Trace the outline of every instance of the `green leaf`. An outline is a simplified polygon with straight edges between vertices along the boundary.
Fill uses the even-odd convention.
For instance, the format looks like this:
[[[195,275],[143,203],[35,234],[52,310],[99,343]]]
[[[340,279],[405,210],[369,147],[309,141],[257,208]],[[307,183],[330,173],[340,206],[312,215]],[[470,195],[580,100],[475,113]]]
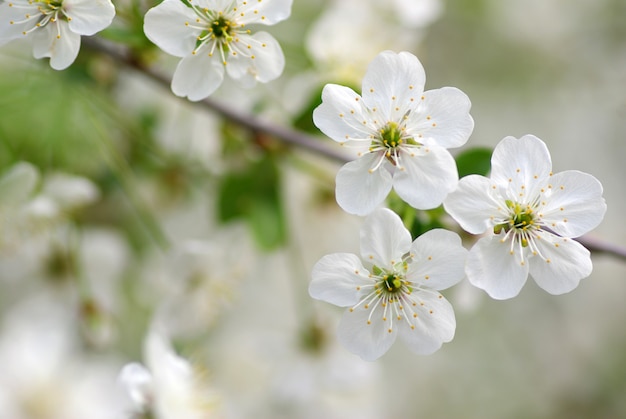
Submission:
[[[489,173],[491,166],[490,164],[492,151],[490,148],[483,147],[477,148],[479,147],[466,150],[456,156],[456,161],[460,178],[472,174],[476,174],[485,176]]]
[[[242,171],[227,174],[221,179],[218,192],[218,219],[222,222],[226,222],[239,219],[246,221],[258,245],[265,250],[272,250],[284,244],[286,239],[286,228],[280,192],[280,174],[274,158],[270,155],[266,155],[260,160],[253,162]]]

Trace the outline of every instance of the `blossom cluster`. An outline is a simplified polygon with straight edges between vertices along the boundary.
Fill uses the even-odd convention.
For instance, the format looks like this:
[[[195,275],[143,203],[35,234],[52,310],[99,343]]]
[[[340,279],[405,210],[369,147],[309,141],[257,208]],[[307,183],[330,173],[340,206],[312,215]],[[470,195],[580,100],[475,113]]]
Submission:
[[[574,170],[554,173],[548,145],[536,136],[504,137],[491,152],[489,172],[461,177],[455,152],[468,143],[475,127],[468,94],[449,86],[427,90],[424,66],[413,53],[386,50],[390,42],[400,51],[443,11],[439,0],[423,1],[411,8],[406,0],[373,0],[366,6],[356,0],[330,0],[307,40],[318,81],[326,66],[335,66],[335,79],[361,81],[360,93],[339,83],[325,85],[308,115],[318,130],[340,146],[349,160],[336,172],[334,196],[342,217],[360,222],[359,251],[327,254],[313,264],[305,285],[311,297],[343,308],[334,340],[326,334],[334,318],[317,311],[298,330],[298,351],[288,352],[276,325],[251,333],[227,333],[232,321],[220,316],[235,298],[249,298],[230,314],[241,316],[248,327],[265,310],[286,329],[293,328],[279,292],[251,280],[239,294],[235,288],[262,269],[270,278],[282,275],[270,262],[249,257],[249,233],[206,226],[207,203],[192,192],[195,206],[177,202],[193,164],[174,162],[159,181],[136,193],[135,185],[124,185],[130,201],[149,198],[131,211],[140,221],[138,237],[158,223],[163,225],[163,249],[145,249],[124,223],[106,218],[107,205],[97,205],[107,188],[129,170],[113,152],[109,164],[123,166],[119,173],[99,173],[103,191],[86,178],[57,171],[41,174],[36,166],[20,161],[0,175],[0,251],[0,277],[35,278],[41,291],[28,304],[10,304],[12,313],[0,327],[0,415],[49,417],[204,418],[221,408],[201,363],[179,351],[178,340],[194,342],[209,335],[239,356],[241,364],[221,363],[229,378],[240,374],[253,375],[278,377],[281,401],[307,397],[320,382],[320,371],[342,372],[356,382],[372,373],[369,362],[381,358],[399,339],[414,354],[430,355],[455,338],[457,321],[448,290],[465,281],[495,300],[516,298],[529,278],[551,295],[572,292],[593,270],[590,252],[577,239],[600,225],[607,209],[601,183],[592,175]],[[271,26],[290,18],[293,0],[158,0],[141,10],[140,40],[175,58],[170,88],[175,95],[196,102],[211,96],[230,78],[246,89],[278,79],[285,69],[285,55],[275,36],[257,28]],[[63,71],[77,60],[82,37],[108,30],[118,12],[111,0],[0,0],[0,46],[19,39],[31,43],[34,58],[49,58],[50,68]],[[127,315],[126,333],[135,335],[139,321],[146,329],[142,362],[114,365],[114,377],[93,358],[79,356],[81,345],[100,349],[115,340]],[[257,151],[237,154],[236,170],[253,160],[261,170],[223,177],[234,184],[254,183],[233,198],[226,187],[219,191],[223,223],[237,210],[248,211],[249,193],[275,166],[271,155],[267,167]],[[213,150],[206,131],[217,137],[230,129],[202,121],[197,134],[202,146],[193,148],[180,132],[162,134],[173,149],[189,151],[199,161]],[[275,209],[262,189],[260,209],[245,221],[261,226],[259,236],[275,227]],[[244,350],[269,336],[272,368],[259,368]],[[203,175],[221,175],[227,157],[202,160]],[[410,226],[420,215],[437,214],[439,225],[417,230]],[[393,13],[402,38],[393,31],[371,31],[371,21],[383,26]],[[118,223],[119,231],[84,226],[89,223]],[[307,236],[334,231],[327,226],[306,234],[305,244],[316,241]],[[116,381],[123,395],[100,391]],[[367,43],[377,50],[373,59],[360,51]],[[148,62],[157,55],[146,53],[131,58]],[[124,298],[140,307],[130,316]],[[107,206],[119,208],[122,200],[116,195]],[[186,108],[183,113],[189,122],[196,116]],[[143,205],[157,208],[153,219]],[[362,79],[359,64],[369,62]],[[69,331],[80,330],[81,343]],[[238,410],[238,397],[228,408]],[[345,48],[359,50],[348,57]],[[135,93],[120,92],[124,100]],[[112,27],[110,39],[119,36]]]
[[[517,296],[530,274],[540,287],[554,295],[572,291],[593,270],[589,251],[573,239],[590,231],[602,221],[606,208],[600,182],[591,175],[577,171],[552,172],[551,158],[545,143],[533,135],[504,138],[493,150],[490,178],[473,174],[459,179],[455,161],[448,149],[465,145],[475,125],[469,113],[470,101],[463,91],[450,87],[424,91],[425,73],[420,61],[411,53],[384,51],[373,60],[363,78],[361,96],[345,86],[327,84],[322,93],[322,103],[313,113],[315,123],[320,130],[342,146],[355,150],[356,159],[344,165],[336,176],[336,200],[349,213],[368,216],[361,231],[361,259],[351,254],[335,254],[324,257],[314,266],[309,290],[311,297],[349,308],[339,326],[339,340],[351,351],[368,360],[379,358],[399,335],[415,353],[431,353],[454,337],[455,321],[451,306],[438,291],[456,284],[464,278],[496,299],[508,299]],[[457,234],[444,230],[431,230],[420,236],[410,246],[410,235],[396,214],[387,209],[378,209],[392,189],[411,207],[422,211],[440,206],[469,233],[481,236],[466,255]]]
[[[147,11],[144,20],[145,35],[161,49],[171,55],[181,58],[172,79],[172,91],[177,95],[196,101],[209,97],[221,84],[225,73],[245,86],[252,87],[258,82],[266,83],[275,79],[283,72],[285,61],[281,47],[273,36],[263,31],[252,31],[247,25],[273,25],[289,17],[293,0],[165,0]],[[0,45],[22,37],[32,38],[34,58],[50,57],[50,66],[58,71],[70,66],[78,56],[82,36],[90,36],[110,26],[116,13],[111,0],[12,0],[0,2]]]

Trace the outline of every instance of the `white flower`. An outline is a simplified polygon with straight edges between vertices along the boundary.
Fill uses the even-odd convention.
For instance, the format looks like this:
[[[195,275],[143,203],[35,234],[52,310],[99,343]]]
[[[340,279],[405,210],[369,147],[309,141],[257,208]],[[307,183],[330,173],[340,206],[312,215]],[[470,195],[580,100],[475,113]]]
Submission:
[[[379,209],[368,217],[361,232],[361,259],[354,254],[340,253],[324,256],[313,268],[309,292],[312,297],[340,306],[349,307],[338,326],[338,338],[347,349],[367,360],[375,360],[387,351],[399,335],[412,351],[419,354],[430,354],[440,348],[443,342],[450,342],[454,335],[456,324],[454,313],[450,304],[437,290],[445,289],[459,282],[464,276],[463,270],[467,252],[462,246],[458,235],[443,229],[432,230],[419,237],[412,243],[410,234],[396,214],[388,209]]]
[[[246,27],[250,24],[272,25],[289,17],[292,0],[189,0],[165,0],[160,4],[149,10],[145,16],[144,29],[146,36],[154,43],[169,54],[182,58],[177,67],[172,80],[172,91],[179,96],[186,96],[193,101],[201,100],[214,92],[222,83],[225,68],[229,76],[247,86],[252,86],[258,81],[265,83],[275,79],[282,73],[285,62],[280,46],[273,36],[266,32],[253,32]]]
[[[0,326],[0,408],[0,417],[15,419],[47,418],[54,419],[76,419],[80,418],[107,419],[116,417],[117,408],[124,399],[110,387],[119,366],[103,357],[94,358],[80,349],[81,345],[76,340],[75,312],[57,301],[54,296],[37,293],[12,305],[11,309],[2,319]]]
[[[202,378],[189,362],[175,353],[166,337],[159,331],[152,329],[147,336],[144,349],[144,355],[148,368],[138,363],[131,363],[124,366],[119,377],[120,383],[126,388],[136,413],[145,414],[156,419],[203,419],[211,416],[211,412],[215,411],[215,401],[212,395],[204,384]]]
[[[359,215],[368,214],[382,202],[393,187],[400,197],[415,208],[428,209],[439,206],[448,193],[456,187],[458,176],[455,161],[446,148],[463,146],[471,134],[474,124],[469,112],[471,104],[468,97],[458,89],[449,87],[424,92],[425,73],[419,59],[407,52],[397,53],[386,51],[378,55],[370,64],[363,80],[361,97],[347,87],[331,84],[326,85],[322,94],[323,103],[314,111],[313,118],[316,125],[322,132],[342,145],[357,147],[359,159],[346,164],[339,170],[336,180],[336,196],[338,204],[347,212]]]
[[[305,41],[308,54],[316,66],[315,73],[323,79],[337,79],[347,82],[359,83],[367,66],[378,53],[393,44],[397,50],[411,50],[417,48],[426,33],[428,26],[440,16],[443,9],[442,0],[371,0],[367,1],[357,0],[332,0],[327,2],[321,14],[310,27]]]
[[[444,203],[444,208],[467,232],[474,234],[488,233],[474,245],[469,254],[466,270],[469,281],[496,299],[512,298],[519,293],[530,273],[540,287],[552,294],[561,294],[573,290],[581,279],[591,274],[592,266],[589,251],[571,238],[581,236],[596,227],[602,220],[606,209],[601,183],[589,174],[571,170],[553,174],[550,154],[545,144],[535,136],[527,135],[521,138],[506,137],[493,149],[491,178],[475,175],[467,176],[460,180],[457,190],[450,194]]]
[[[71,212],[94,202],[99,196],[99,192],[96,186],[88,179],[63,173],[54,173],[47,175],[42,181],[38,168],[26,162],[18,162],[0,176],[0,232],[0,250],[4,247],[15,247],[20,244],[21,240],[34,234],[43,232],[53,226],[55,222],[61,221]]]
[[[110,0],[8,0],[0,3],[0,45],[17,38],[32,34],[34,46],[33,50],[35,58],[50,57],[50,66],[57,70],[65,69],[74,62],[79,52],[81,35],[91,36],[110,25],[115,15],[115,9]]]

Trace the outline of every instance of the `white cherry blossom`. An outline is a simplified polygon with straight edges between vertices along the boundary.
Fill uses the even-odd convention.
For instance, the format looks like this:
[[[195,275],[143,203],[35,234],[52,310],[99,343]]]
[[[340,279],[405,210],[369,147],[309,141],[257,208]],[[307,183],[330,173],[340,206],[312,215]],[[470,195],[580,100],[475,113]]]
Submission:
[[[120,373],[119,382],[126,391],[130,402],[130,408],[135,414],[157,419],[201,419],[213,416],[216,410],[216,401],[214,396],[206,385],[203,374],[196,371],[188,361],[175,353],[168,339],[163,332],[153,328],[148,334],[144,347],[144,355],[147,367],[137,362],[126,364]]]
[[[273,36],[266,32],[253,32],[247,25],[272,25],[286,19],[290,15],[292,0],[166,0],[149,10],[145,16],[144,29],[146,36],[168,54],[182,58],[177,67],[172,80],[172,90],[176,95],[188,98],[193,101],[204,99],[213,93],[222,83],[225,69],[228,75],[249,87],[254,85],[257,81],[265,83],[275,79],[283,72],[285,61],[281,47]]]
[[[490,178],[474,175],[461,178],[457,189],[444,201],[444,209],[470,234],[485,234],[470,250],[466,270],[469,281],[496,299],[507,299],[517,296],[530,274],[541,288],[552,294],[562,294],[575,289],[581,279],[590,275],[592,267],[589,251],[572,239],[590,231],[602,221],[606,210],[602,185],[591,175],[573,170],[553,174],[550,154],[544,142],[531,134],[520,138],[506,137],[494,149],[491,162],[492,166]]]
[[[362,83],[362,95],[357,94],[349,88],[333,84],[326,85],[322,94],[322,104],[314,110],[313,118],[316,125],[322,132],[342,145],[355,148],[359,158],[346,164],[339,170],[336,180],[336,200],[346,212],[365,216],[382,203],[392,188],[407,203],[418,209],[429,209],[439,206],[448,193],[456,187],[458,176],[455,161],[447,149],[462,146],[468,139],[473,129],[474,123],[469,111],[471,104],[468,97],[457,88],[447,87],[424,92],[425,72],[419,60],[411,53],[386,51],[379,54],[369,66]]]
[[[431,230],[411,242],[411,235],[394,212],[384,208],[377,210],[367,217],[361,232],[361,258],[353,254],[344,253],[330,254],[319,260],[313,269],[309,292],[311,297],[344,307],[348,307],[338,327],[338,340],[350,351],[369,361],[377,359],[385,353],[399,336],[413,352],[420,354],[431,354],[440,348],[442,343],[451,341],[454,336],[456,322],[452,306],[438,291],[456,284],[464,277],[464,266],[467,252],[461,245],[458,234],[442,229]]]
[[[110,0],[9,0],[0,3],[0,45],[21,37],[30,36],[33,42],[33,53],[35,58],[49,57],[51,67],[57,70],[63,70],[74,62],[80,49],[81,35],[90,36],[108,27],[112,22],[115,15],[115,8]]]

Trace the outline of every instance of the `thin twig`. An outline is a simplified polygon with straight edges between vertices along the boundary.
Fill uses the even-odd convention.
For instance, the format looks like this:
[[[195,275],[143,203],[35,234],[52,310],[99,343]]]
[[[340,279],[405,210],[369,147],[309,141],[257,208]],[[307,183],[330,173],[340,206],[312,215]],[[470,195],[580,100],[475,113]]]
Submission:
[[[284,142],[310,151],[341,163],[349,161],[346,156],[328,147],[316,137],[264,120],[253,115],[247,114],[208,98],[196,103],[215,113],[252,131],[264,133]],[[171,82],[170,78],[144,65],[126,53],[119,51],[96,38],[83,37],[83,45],[91,49],[107,55],[118,62],[138,71],[159,84],[169,90]],[[589,235],[586,235],[575,239],[593,253],[609,254],[620,259],[626,260],[626,247],[610,243]]]
[[[621,259],[626,260],[626,247],[607,242],[588,234],[578,238],[576,240],[593,253],[607,254]]]
[[[265,133],[284,142],[316,153],[341,163],[348,162],[347,156],[331,148],[324,143],[322,139],[288,128],[240,111],[209,98],[196,102],[213,112],[254,132]],[[166,89],[170,90],[171,79],[155,70],[145,66],[128,54],[120,51],[95,38],[84,37],[83,45],[89,48],[107,55],[117,61],[140,72]]]

